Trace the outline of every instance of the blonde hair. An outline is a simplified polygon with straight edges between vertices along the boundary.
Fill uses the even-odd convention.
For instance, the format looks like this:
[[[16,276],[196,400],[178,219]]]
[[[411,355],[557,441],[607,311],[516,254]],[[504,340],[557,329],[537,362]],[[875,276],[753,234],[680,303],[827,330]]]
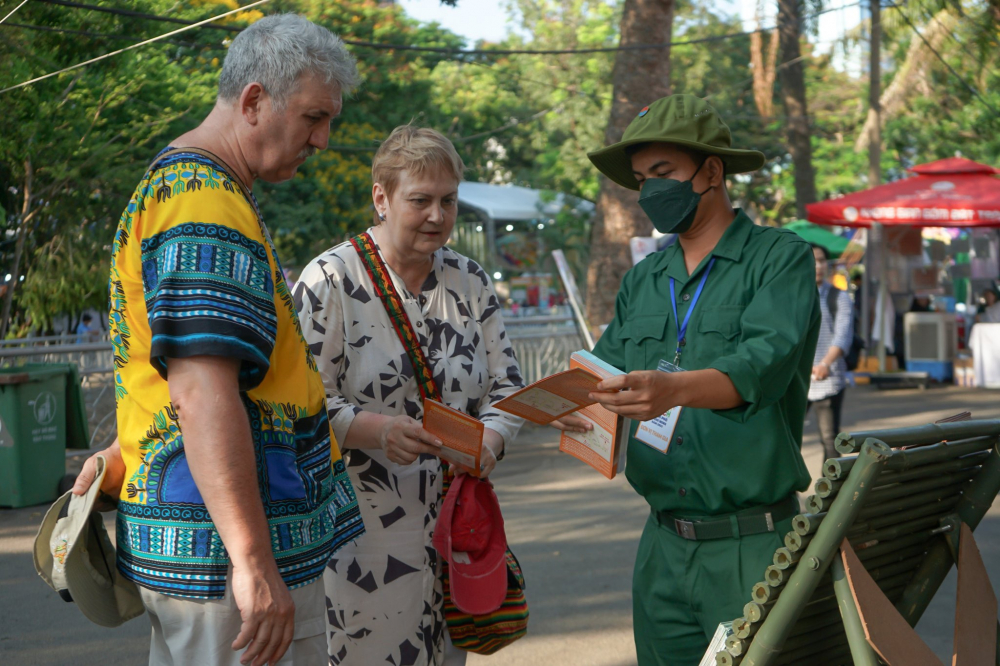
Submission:
[[[466,167],[449,139],[436,130],[407,124],[397,127],[380,146],[372,161],[372,181],[380,184],[388,197],[392,195],[399,182],[400,175],[405,172],[420,176],[432,169],[439,169],[461,182]]]

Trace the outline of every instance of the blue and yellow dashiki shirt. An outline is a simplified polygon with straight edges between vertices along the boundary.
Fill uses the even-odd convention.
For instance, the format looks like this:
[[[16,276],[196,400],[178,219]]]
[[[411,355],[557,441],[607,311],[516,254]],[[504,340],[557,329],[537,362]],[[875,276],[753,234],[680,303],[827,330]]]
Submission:
[[[122,216],[114,239],[110,280],[110,329],[114,350],[118,432],[126,471],[117,521],[118,569],[137,584],[163,594],[216,600],[224,596],[229,557],[188,468],[181,429],[168,392],[166,359],[202,355],[222,356],[241,360],[240,390],[251,428],[260,491],[279,570],[291,589],[318,579],[334,550],[365,532],[353,489],[327,418],[324,386],[302,333],[290,291],[252,194],[245,195],[225,166],[195,153],[175,153],[162,160],[141,180]]]

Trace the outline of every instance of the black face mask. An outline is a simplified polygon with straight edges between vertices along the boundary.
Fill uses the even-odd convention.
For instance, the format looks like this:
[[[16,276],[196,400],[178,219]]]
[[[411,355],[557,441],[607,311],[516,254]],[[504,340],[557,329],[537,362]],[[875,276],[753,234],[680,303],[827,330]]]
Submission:
[[[650,178],[644,183],[638,202],[659,233],[685,233],[692,225],[702,196],[711,189],[711,185],[701,193],[693,192],[693,179],[704,165],[704,160],[689,180],[683,181],[661,178]]]

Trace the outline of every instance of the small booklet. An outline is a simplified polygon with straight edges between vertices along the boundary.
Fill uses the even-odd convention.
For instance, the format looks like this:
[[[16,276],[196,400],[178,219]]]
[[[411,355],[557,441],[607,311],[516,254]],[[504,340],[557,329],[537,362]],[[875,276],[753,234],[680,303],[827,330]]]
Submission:
[[[423,428],[437,437],[442,441],[441,458],[459,465],[474,476],[479,477],[485,425],[480,421],[469,415],[436,401],[427,399],[424,403]]]
[[[540,425],[546,425],[555,420],[596,402],[587,397],[603,378],[588,370],[580,367],[572,368],[539,380],[496,403],[495,407]]]
[[[624,471],[631,424],[631,420],[616,414],[595,403],[591,403],[578,410],[576,415],[592,423],[593,429],[585,433],[561,432],[559,449],[583,461],[611,480],[619,473]],[[626,374],[586,351],[577,351],[572,354],[570,360],[571,371],[575,369],[583,370],[601,380],[612,376]]]
[[[702,659],[698,666],[715,666],[717,662],[716,659],[716,654],[726,650],[726,640],[732,633],[732,622],[728,621],[719,624]]]

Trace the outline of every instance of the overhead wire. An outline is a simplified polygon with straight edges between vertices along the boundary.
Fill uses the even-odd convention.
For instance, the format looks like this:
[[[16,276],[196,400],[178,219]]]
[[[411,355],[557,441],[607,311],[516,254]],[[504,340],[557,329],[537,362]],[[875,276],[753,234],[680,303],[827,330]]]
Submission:
[[[561,49],[457,49],[453,48],[389,43],[343,38],[344,43],[355,46],[380,50],[387,50],[432,53],[451,56],[495,56],[518,55],[561,55],[607,53],[615,53],[623,51],[667,49],[676,46],[711,43],[774,30],[775,26],[771,27],[684,40],[672,40],[659,43]],[[41,3],[102,12],[151,20],[191,25],[188,21],[181,19],[65,0],[35,0]],[[860,5],[861,1],[826,9],[804,16],[803,21],[828,13]],[[208,25],[209,28],[238,32],[243,28],[221,25]]]
[[[89,31],[38,25],[9,22],[1,25],[6,28],[14,28],[37,31],[77,35],[96,38],[113,39],[121,41],[127,41],[135,43],[143,39],[124,35]],[[164,40],[165,43],[180,47],[189,48],[205,47],[208,48],[219,48],[219,46],[213,45],[203,45],[187,42],[177,42]]]
[[[266,3],[271,0],[257,0],[249,4],[208,19],[191,24],[172,31],[88,60],[29,80],[0,90],[1,94],[71,71],[75,70],[151,43],[164,40],[174,35],[202,26],[230,15],[235,14]]]
[[[946,60],[929,42],[899,5],[893,3],[888,6],[897,10],[902,18],[912,29],[925,45],[947,69],[953,77],[963,84],[984,106],[992,112],[994,116],[1000,117],[1000,113],[981,95],[977,89],[973,86],[959,73]]]
[[[29,1],[27,0],[22,0],[22,2],[16,6],[16,7],[0,20],[0,24],[2,24],[8,19],[24,5]]]

